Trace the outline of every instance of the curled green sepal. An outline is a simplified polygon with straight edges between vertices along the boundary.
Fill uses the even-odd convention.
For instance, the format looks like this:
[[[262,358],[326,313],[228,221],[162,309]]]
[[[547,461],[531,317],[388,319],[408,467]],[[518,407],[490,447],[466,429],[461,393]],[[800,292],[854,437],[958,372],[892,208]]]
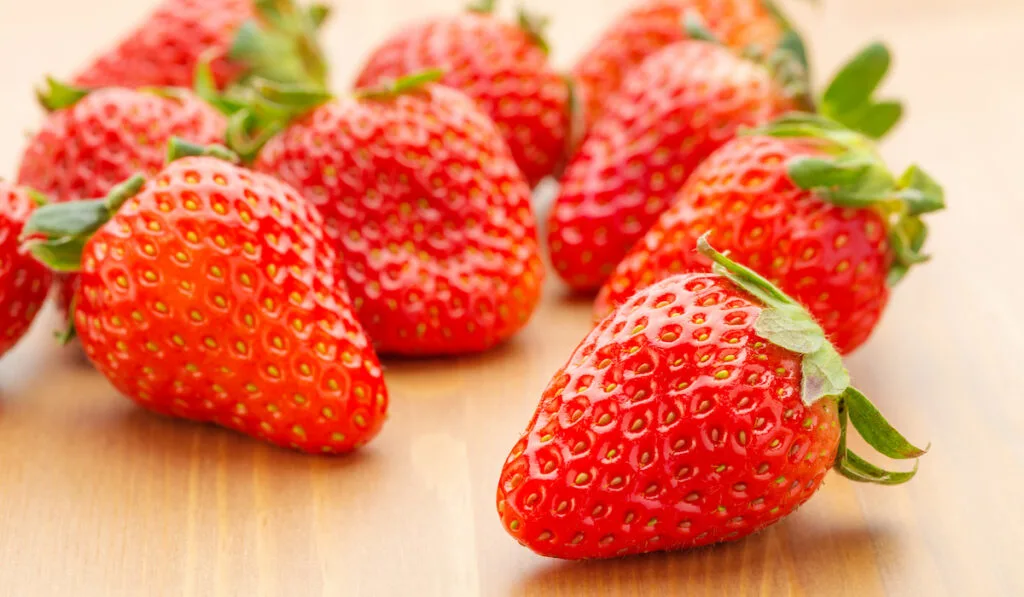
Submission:
[[[532,42],[546,54],[550,53],[551,48],[546,36],[546,30],[550,22],[550,18],[545,15],[541,15],[522,8],[518,11],[517,19],[519,27],[526,33]]]
[[[883,43],[875,42],[863,49],[838,71],[822,95],[818,108],[821,114],[874,139],[882,138],[898,123],[903,113],[902,103],[894,100],[876,100],[873,95],[888,73],[891,63],[891,52]]]
[[[822,155],[797,157],[787,162],[787,173],[796,186],[814,192],[820,199],[838,206],[861,209],[874,209],[881,215],[887,227],[889,245],[894,257],[887,281],[891,287],[898,283],[912,266],[927,261],[929,257],[922,251],[929,232],[922,216],[945,208],[945,196],[941,185],[919,166],[913,165],[897,178],[889,170],[870,139],[820,115],[792,113],[750,133],[787,138],[803,138],[814,140],[822,151]]]
[[[311,4],[307,9],[308,18],[313,27],[318,30],[330,17],[333,9],[329,6],[324,4]]]
[[[199,94],[229,117],[225,138],[228,148],[237,154],[244,163],[251,163],[263,145],[292,122],[334,97],[325,89],[315,86],[281,84],[261,79],[252,79],[247,86],[232,88],[221,94],[210,84],[212,80],[204,66],[197,69],[196,86]]]
[[[81,257],[85,244],[93,234],[116,214],[125,201],[137,194],[145,184],[145,178],[140,173],[114,187],[106,197],[99,199],[48,204],[35,209],[23,228],[21,239],[24,247],[39,261],[54,271],[72,273],[80,270]]]
[[[845,392],[839,401],[840,439],[836,459],[833,468],[843,476],[857,482],[867,482],[885,485],[897,485],[907,482],[915,476],[918,470],[919,461],[915,461],[913,469],[909,471],[889,471],[871,463],[851,450],[848,446],[847,438],[848,428],[848,419],[852,418],[850,412],[861,406],[852,394],[857,390]],[[900,438],[896,442],[904,442],[908,448],[892,453],[903,454],[916,453],[916,456],[895,456],[899,458],[916,458],[926,452],[915,448],[893,429],[879,413],[878,417],[883,425]],[[884,441],[879,440],[878,433],[872,432],[866,439],[873,448],[879,449],[876,445],[885,445]],[[877,411],[872,404],[871,409]]]
[[[36,95],[39,102],[47,111],[51,112],[67,108],[73,105],[91,93],[92,89],[72,86],[59,81],[52,77],[48,76],[45,83],[45,87],[36,90]]]
[[[378,86],[358,90],[354,93],[358,99],[381,100],[391,99],[397,96],[418,91],[427,85],[441,80],[445,74],[445,69],[430,69],[395,79]]]
[[[490,14],[494,12],[496,5],[496,0],[477,0],[466,6],[466,11],[484,14]]]
[[[764,278],[752,270],[729,259],[710,246],[707,233],[698,240],[698,251],[714,263],[716,272],[727,277],[738,286],[762,301],[765,306],[755,325],[755,331],[770,342],[804,356],[802,363],[802,401],[810,406],[825,396],[840,396],[850,386],[850,379],[839,354],[828,340],[824,332],[807,310]]]
[[[705,233],[698,241],[698,251],[713,261],[715,271],[763,302],[764,308],[755,324],[755,331],[769,342],[802,355],[802,401],[809,406],[822,399],[835,399],[839,410],[840,438],[837,459],[834,465],[838,472],[856,481],[884,484],[898,484],[908,481],[917,472],[917,466],[910,472],[887,471],[868,462],[850,450],[847,444],[848,421],[852,421],[855,428],[869,445],[883,455],[898,459],[918,458],[926,452],[912,444],[890,424],[872,403],[859,391],[852,387],[849,375],[838,353],[827,339],[822,329],[804,308],[756,272],[732,261],[712,248],[707,240],[710,233]]]
[[[300,8],[291,0],[254,0],[255,18],[245,22],[239,27],[228,53],[228,57],[247,66],[246,78],[254,76],[280,83],[310,85],[327,88],[327,68],[323,53],[317,38],[317,33],[330,11],[320,4],[307,9]]]
[[[581,95],[579,86],[575,79],[569,74],[565,74],[561,76],[567,88],[567,102],[569,130],[566,136],[566,144],[565,151],[560,164],[555,173],[560,176],[571,156],[575,155],[576,150],[581,144],[586,133],[587,123],[586,105]]]
[[[721,41],[707,26],[701,15],[695,10],[686,10],[683,24],[684,30],[688,37],[693,40],[702,41],[718,45],[723,45]]]
[[[862,393],[851,386],[844,393],[842,397],[849,415],[850,422],[869,445],[880,453],[890,458],[897,459],[907,459],[918,458],[927,452],[928,448],[921,449],[912,444],[888,422],[874,404]]]
[[[240,162],[239,155],[224,146],[218,145],[202,145],[190,142],[178,137],[172,137],[168,144],[167,162],[169,163],[187,157],[212,157],[236,164]]]
[[[73,295],[71,299],[67,313],[67,319],[63,328],[55,331],[55,338],[60,346],[66,346],[72,342],[77,336],[77,330],[74,322],[78,299],[77,295]]]

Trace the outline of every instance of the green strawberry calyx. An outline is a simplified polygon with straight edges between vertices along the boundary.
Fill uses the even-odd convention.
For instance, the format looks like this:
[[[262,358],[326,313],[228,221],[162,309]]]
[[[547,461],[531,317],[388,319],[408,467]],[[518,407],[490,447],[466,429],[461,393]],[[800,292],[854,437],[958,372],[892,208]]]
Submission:
[[[714,262],[714,271],[725,277],[763,303],[764,307],[755,324],[755,331],[766,340],[780,347],[802,355],[802,401],[809,406],[822,399],[833,399],[838,403],[841,432],[839,451],[834,466],[839,473],[853,480],[883,484],[898,484],[908,481],[916,474],[917,466],[906,472],[887,471],[866,461],[847,447],[847,424],[852,422],[854,428],[868,444],[882,455],[895,459],[917,459],[928,450],[915,447],[889,423],[868,398],[851,385],[850,377],[839,354],[829,341],[821,328],[806,309],[756,272],[729,259],[711,246],[706,232],[698,241],[698,251]]]
[[[51,76],[47,76],[44,87],[36,90],[36,96],[39,103],[49,112],[53,112],[71,107],[90,94],[94,90],[87,88],[74,86],[63,82]]]
[[[48,76],[43,87],[36,90],[36,96],[38,101],[47,112],[54,112],[72,107],[86,97],[103,88],[91,88],[74,86],[63,82],[53,77]],[[186,90],[181,88],[171,87],[160,87],[149,86],[136,88],[135,91],[181,102],[185,98]]]
[[[546,54],[550,54],[551,47],[546,35],[546,31],[550,23],[550,19],[548,16],[529,11],[524,8],[520,8],[517,15],[518,25],[535,45]]]
[[[137,174],[112,188],[106,197],[96,199],[44,204],[34,210],[23,228],[21,240],[23,247],[31,253],[33,257],[54,271],[68,273],[80,271],[82,251],[89,238],[115,215],[127,200],[137,195],[145,185],[147,179],[141,174]],[[168,163],[186,157],[206,156],[224,160],[233,163],[239,163],[239,157],[226,148],[218,145],[205,146],[192,143],[173,137],[168,146]]]
[[[34,258],[56,272],[74,273],[80,270],[81,258],[85,243],[101,227],[112,218],[126,201],[137,194],[145,184],[145,177],[138,174],[112,188],[105,198],[61,203],[50,203],[35,209],[23,228],[21,239],[23,247],[31,253]]]
[[[496,0],[478,0],[466,6],[466,11],[471,12],[485,14],[489,14],[493,13],[496,7]]]
[[[239,155],[244,163],[251,163],[265,144],[293,122],[318,107],[334,99],[334,95],[320,87],[304,85],[283,84],[261,79],[252,80],[246,87],[220,92],[216,87],[208,62],[199,65],[196,74],[195,88],[198,94],[228,117],[228,124],[225,137],[227,145],[232,151]],[[440,69],[431,69],[389,81],[378,86],[357,90],[354,97],[368,101],[387,101],[405,94],[416,93],[429,84],[440,80],[446,72]]]
[[[800,188],[812,191],[824,201],[843,207],[876,209],[882,216],[888,228],[888,241],[894,257],[888,280],[890,286],[897,284],[913,266],[929,259],[922,251],[929,232],[921,216],[945,209],[945,196],[942,186],[918,165],[912,165],[898,177],[889,170],[870,139],[820,115],[793,113],[784,116],[765,126],[745,133],[786,138],[798,138],[810,140],[823,152],[821,156],[793,158],[787,165],[789,177]]]
[[[767,61],[768,66],[784,86],[798,101],[801,110],[814,111],[874,139],[882,138],[899,122],[903,112],[902,103],[890,99],[877,100],[873,96],[887,74],[891,63],[891,52],[884,44],[877,42],[870,43],[838,70],[820,98],[815,101],[810,92],[811,69],[805,43],[797,28],[775,0],[762,0],[762,5],[774,18],[784,32],[779,44]],[[804,93],[800,94],[801,81],[804,86]]]
[[[880,42],[871,42],[838,70],[819,98],[814,99],[811,82],[811,68],[805,43],[802,36],[791,20],[774,0],[762,0],[762,4],[778,23],[783,33],[776,47],[769,52],[758,45],[751,45],[743,50],[747,58],[764,65],[787,95],[795,100],[800,110],[819,114],[874,139],[882,138],[897,125],[903,114],[902,103],[891,99],[875,99],[875,93],[888,73],[892,60],[890,49]],[[684,26],[690,38],[721,43],[704,25],[698,14],[693,10],[686,12]]]
[[[445,76],[445,70],[436,68],[425,70],[412,74],[387,81],[381,85],[358,90],[354,93],[357,98],[370,100],[389,100],[404,94],[413,93],[420,90],[429,84],[438,82]]]
[[[774,50],[766,54],[765,49],[759,45],[750,45],[743,49],[743,57],[766,68],[786,96],[793,99],[801,109],[813,110],[814,103],[811,94],[807,53],[802,37],[782,15],[780,11],[774,10],[784,31],[782,38]],[[724,47],[724,43],[718,37],[707,25],[698,11],[691,9],[685,12],[683,18],[683,27],[689,39],[710,43]]]
[[[248,79],[257,78],[284,84],[299,84],[326,88],[328,72],[325,59],[318,41],[318,32],[330,14],[330,7],[318,3],[303,9],[290,0],[254,0],[254,18],[248,20],[240,26],[228,51],[228,58],[245,66],[246,70],[240,85],[247,85]]]

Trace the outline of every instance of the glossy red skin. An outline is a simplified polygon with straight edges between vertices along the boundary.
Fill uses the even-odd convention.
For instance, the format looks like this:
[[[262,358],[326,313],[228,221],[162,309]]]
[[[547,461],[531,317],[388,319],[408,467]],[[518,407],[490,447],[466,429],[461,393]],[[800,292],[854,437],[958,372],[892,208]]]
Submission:
[[[0,356],[12,349],[28,330],[44,302],[51,283],[51,276],[48,269],[20,250],[19,238],[25,223],[35,206],[27,190],[0,179]]]
[[[787,175],[786,164],[795,157],[821,155],[806,141],[760,137],[738,138],[715,153],[694,173],[674,204],[618,267],[599,294],[594,311],[601,318],[641,288],[673,274],[690,271],[707,271],[711,262],[696,252],[696,240],[705,232],[712,231],[711,242],[732,259],[753,268],[808,308],[841,353],[850,353],[866,341],[879,321],[889,298],[887,275],[893,263],[884,221],[876,210],[841,208],[827,203],[813,193],[796,187]]]
[[[808,408],[800,398],[801,356],[766,342],[753,328],[762,306],[726,279],[711,273],[676,276],[640,292],[590,332],[545,391],[535,415],[503,466],[497,494],[497,507],[506,530],[523,544],[542,555],[571,559],[598,558],[689,548],[745,537],[787,516],[816,492],[836,457],[840,435],[836,400],[827,398]]]
[[[222,115],[188,91],[178,90],[175,98],[117,87],[94,91],[71,107],[52,113],[31,140],[22,157],[17,182],[44,193],[49,201],[60,202],[103,197],[117,184],[139,172],[152,177],[165,165],[168,141],[175,136],[204,145],[223,142],[226,120]],[[64,288],[66,277],[61,275],[55,284],[60,305],[66,313],[71,292]]]
[[[211,68],[218,83],[223,85],[238,77],[243,71],[243,65],[230,63],[227,54],[242,23],[254,16],[252,0],[165,0],[115,46],[97,57],[72,79],[73,84],[86,87],[103,87],[116,86],[132,88],[150,86],[192,88],[196,64],[208,53],[213,58]]]
[[[274,175],[303,192],[324,214],[328,233],[344,256],[343,275],[360,319],[380,352],[407,355],[445,355],[482,351],[512,336],[528,321],[539,299],[543,275],[528,187],[494,125],[465,95],[442,86],[433,86],[390,100],[342,99],[319,108],[268,143],[254,164],[256,170]]]
[[[388,400],[379,363],[353,313],[342,285],[335,280],[336,252],[324,237],[322,217],[295,190],[276,180],[212,158],[187,158],[171,163],[87,242],[83,254],[75,322],[83,348],[91,361],[121,392],[145,408],[170,416],[215,423],[281,446],[312,453],[343,453],[361,446],[377,434],[385,418]]]
[[[629,77],[619,94],[609,102],[607,112],[591,132],[565,172],[560,192],[552,209],[548,230],[548,242],[555,270],[572,289],[584,292],[597,290],[619,262],[673,200],[686,179],[704,159],[744,127],[762,125],[791,108],[792,103],[764,68],[741,58],[724,48],[703,42],[685,41],[666,48],[649,59]]]
[[[741,50],[754,44],[764,49],[775,48],[782,34],[782,29],[760,0],[649,0],[637,6],[618,18],[615,22],[584,55],[573,69],[573,75],[581,88],[581,97],[587,98],[586,113],[589,125],[595,123],[606,109],[606,102],[619,90],[627,76],[647,58],[667,46],[686,39],[684,24],[687,11],[693,10],[700,15],[708,29],[727,46],[735,50]]]
[[[467,13],[424,22],[402,30],[389,39],[372,54],[355,84],[362,88],[431,68],[443,68],[447,71],[441,83],[466,93],[495,121],[531,187],[561,166],[567,150],[570,124],[567,86],[562,76],[549,64],[547,54],[519,27],[487,14]]]

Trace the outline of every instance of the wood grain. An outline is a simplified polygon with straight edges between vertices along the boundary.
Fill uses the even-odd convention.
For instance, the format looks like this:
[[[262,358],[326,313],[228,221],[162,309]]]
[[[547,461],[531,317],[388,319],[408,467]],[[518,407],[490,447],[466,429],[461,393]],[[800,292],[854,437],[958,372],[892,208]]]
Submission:
[[[1024,217],[1019,183],[1024,95],[1019,59],[1024,53],[1024,7],[1017,0],[828,0],[820,10],[794,7],[811,33],[818,64],[832,66],[870,36],[890,39],[899,59],[889,90],[909,100],[912,112],[884,150],[900,166],[917,160],[944,180],[952,208],[934,220],[934,263],[907,278],[874,340],[849,362],[856,381],[911,438],[934,443],[915,482],[900,488],[863,487],[832,476],[821,493],[791,519],[752,539],[711,549],[595,563],[566,563],[535,557],[504,534],[494,509],[494,492],[500,466],[546,383],[588,328],[588,305],[567,299],[555,282],[531,326],[513,342],[487,355],[457,360],[387,363],[394,410],[382,436],[360,455],[334,460],[305,457],[273,449],[224,431],[156,418],[133,407],[98,377],[49,345],[52,317],[42,319],[31,339],[0,363],[0,595],[20,596],[564,595],[1024,595],[1024,572],[1017,562],[1024,525],[1024,452],[1023,281]],[[24,132],[40,120],[29,89],[45,72],[66,73],[145,12],[151,3],[128,0],[35,0],[0,4],[0,174],[13,175]],[[352,0],[339,4],[327,37],[338,87],[348,83],[366,51],[400,20],[458,7],[462,0]],[[565,65],[626,4],[626,0],[564,0],[544,7],[555,16],[556,60]]]

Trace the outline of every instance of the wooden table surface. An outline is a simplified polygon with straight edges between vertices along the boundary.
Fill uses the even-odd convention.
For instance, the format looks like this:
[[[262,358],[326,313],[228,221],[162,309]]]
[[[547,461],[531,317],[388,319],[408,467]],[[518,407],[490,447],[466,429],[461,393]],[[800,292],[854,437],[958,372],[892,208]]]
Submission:
[[[899,488],[857,486],[833,474],[819,495],[790,519],[751,539],[716,548],[595,563],[570,563],[540,558],[516,544],[501,528],[493,503],[499,469],[547,381],[588,329],[588,305],[566,299],[558,283],[550,283],[545,303],[528,329],[508,345],[483,356],[455,360],[387,363],[393,411],[382,435],[360,454],[335,460],[299,456],[209,427],[168,421],[144,413],[116,394],[102,379],[50,345],[53,316],[40,321],[31,338],[0,363],[0,596],[45,596],[568,595],[1024,595],[1024,567],[1017,563],[1024,524],[1023,316],[1024,202],[1019,179],[1024,144],[1024,6],[1017,0],[826,0],[822,8],[793,7],[811,31],[814,55],[824,71],[871,37],[885,37],[895,49],[898,63],[888,90],[909,100],[910,116],[884,149],[900,167],[917,160],[945,181],[951,209],[933,220],[935,263],[912,273],[898,292],[879,332],[849,363],[856,381],[912,439],[934,443],[915,482]],[[143,15],[153,0],[4,0],[0,15],[0,174],[13,175],[25,133],[40,121],[29,89],[46,71],[65,75],[107,39]],[[402,19],[458,8],[461,0],[341,0],[327,36],[338,88],[346,84],[369,48]],[[536,0],[557,18],[552,31],[560,64],[567,63],[626,4],[626,0]]]

